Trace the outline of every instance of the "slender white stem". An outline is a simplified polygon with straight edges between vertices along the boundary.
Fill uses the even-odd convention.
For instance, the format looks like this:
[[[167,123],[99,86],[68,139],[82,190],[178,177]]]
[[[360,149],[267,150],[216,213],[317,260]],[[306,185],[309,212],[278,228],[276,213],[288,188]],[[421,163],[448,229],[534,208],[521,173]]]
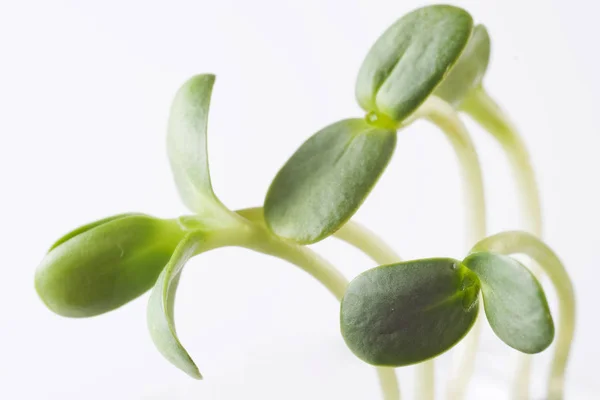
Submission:
[[[487,238],[479,243],[472,251],[489,251],[507,255],[516,254],[523,254],[529,256],[537,262],[549,278],[555,288],[559,302],[559,317],[558,332],[555,344],[555,353],[552,362],[550,375],[548,383],[546,400],[559,400],[563,399],[565,373],[574,333],[576,312],[573,286],[569,276],[562,263],[553,251],[534,235],[524,232],[504,232]]]
[[[470,116],[493,136],[502,147],[510,163],[511,169],[517,186],[519,199],[521,206],[521,215],[525,230],[539,236],[542,232],[542,218],[539,192],[535,175],[526,146],[516,129],[502,110],[488,94],[482,86],[472,90],[461,105],[461,109]]]
[[[357,248],[367,255],[379,265],[389,264],[401,261],[401,257],[394,252],[394,250],[375,234],[366,228],[355,222],[349,221],[334,234],[335,237]],[[379,370],[379,380],[386,400],[400,400],[400,393],[398,389],[394,390],[397,394],[395,397],[393,388],[399,388],[399,384],[397,378],[394,368],[385,368],[381,367]],[[382,374],[384,369],[388,369],[387,373]]]
[[[481,86],[472,90],[462,103],[461,108],[494,137],[502,147],[509,161],[514,179],[515,179],[524,229],[539,237],[542,235],[542,220],[539,191],[527,149],[518,132],[502,110]],[[529,390],[532,367],[532,356],[523,353],[519,359],[514,379],[513,398],[525,399],[529,398]],[[529,266],[536,277],[540,278],[540,268],[533,262]]]
[[[460,119],[458,114],[450,104],[435,96],[430,96],[417,112],[439,127],[444,133],[452,146],[460,165],[460,171],[462,176],[464,199],[466,206],[465,218],[467,219],[466,230],[466,236],[467,246],[472,246],[486,235],[486,214],[483,181],[480,163],[476,150],[466,127]]]
[[[282,240],[269,233],[264,224],[262,207],[236,211],[241,215],[256,224],[261,229],[256,229],[252,235],[253,239],[242,245],[247,248],[284,259],[306,271],[324,285],[338,300],[342,299],[348,283],[347,279],[331,264],[307,247],[296,245],[291,242]],[[397,258],[389,247],[382,242],[373,234],[359,225],[349,222],[342,230],[346,235],[344,240],[363,248],[371,254],[393,258]],[[377,367],[376,369],[384,400],[401,400],[397,377],[393,368],[385,367]]]
[[[337,239],[344,241],[360,250],[368,256],[379,265],[391,264],[402,261],[401,257],[388,245],[374,233],[358,223],[349,220],[344,226],[337,231],[334,235]]]
[[[486,235],[486,212],[482,173],[478,156],[473,143],[465,126],[452,106],[436,96],[432,96],[417,110],[417,115],[425,118],[439,127],[445,134],[458,158],[462,178],[465,207],[466,229],[466,240],[468,246],[472,246]],[[483,319],[479,318],[463,343],[463,351],[459,353],[453,373],[449,382],[448,395],[449,399],[462,399],[466,392],[469,381],[474,371],[475,361],[482,323]],[[434,367],[431,361],[421,364],[420,379],[426,382],[433,382]],[[430,393],[428,399],[433,398],[433,387]],[[430,384],[421,382],[420,386]]]
[[[416,365],[416,381],[417,379],[416,394],[417,394],[415,398],[419,400],[423,399],[432,400],[435,398],[435,363],[431,360],[429,360]]]
[[[376,371],[377,371],[380,386],[383,396],[383,400],[400,400],[401,398],[397,376],[394,368],[386,367],[377,367]]]

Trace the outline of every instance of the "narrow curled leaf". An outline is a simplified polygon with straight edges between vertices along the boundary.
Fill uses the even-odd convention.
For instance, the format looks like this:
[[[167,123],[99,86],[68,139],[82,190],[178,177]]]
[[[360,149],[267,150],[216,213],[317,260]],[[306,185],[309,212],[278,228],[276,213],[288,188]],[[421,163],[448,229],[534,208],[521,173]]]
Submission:
[[[386,30],[369,51],[360,69],[356,84],[356,97],[363,110],[377,112],[399,122],[416,110],[434,90],[457,60],[467,44],[474,24],[471,17],[466,11],[456,7],[445,5],[434,5],[418,9],[404,16]]]
[[[151,288],[166,264],[183,234],[177,222],[170,220],[164,220],[141,214],[131,214],[108,218],[88,224],[66,235],[55,244],[42,261],[35,274],[35,287],[40,297],[51,310],[61,315],[71,317],[89,317],[113,310],[136,298]]]
[[[188,235],[179,243],[168,264],[159,277],[155,285],[149,300],[147,311],[147,317],[148,327],[153,341],[160,353],[169,361],[192,377],[198,379],[203,379],[197,367],[178,339],[176,332],[174,318],[174,305],[176,292],[182,270],[187,261],[194,255],[199,246],[198,239],[193,235]]]
[[[194,212],[201,213],[208,207],[223,207],[213,191],[210,176],[207,146],[207,127],[210,102],[215,76],[210,74],[205,74],[192,77],[179,89],[172,103],[168,125],[167,142],[167,149],[172,171],[180,196],[188,208]]]
[[[362,119],[346,119],[328,126],[315,134],[302,145],[280,170],[272,183],[265,200],[265,216],[267,224],[276,235],[293,240],[299,243],[314,243],[335,232],[353,215],[366,198],[386,167],[394,151],[396,140],[396,132],[371,125]]]
[[[544,292],[540,284],[526,267],[516,260],[507,256],[485,252],[480,252],[469,255],[462,263],[477,275],[481,283],[485,312],[490,325],[498,337],[508,345],[524,353],[537,353],[543,351],[552,343],[554,336],[554,325]]]
[[[474,88],[480,85],[487,70],[490,57],[490,38],[486,28],[482,25],[477,25],[474,29],[467,46],[457,62],[448,75],[433,93],[437,96],[443,99],[455,107],[459,106],[469,91]]]
[[[347,345],[359,358],[372,365],[402,366],[421,362],[447,351],[464,337],[472,326],[477,316],[479,284],[477,278],[457,260],[440,258],[410,261],[379,267],[366,271],[350,282],[341,304],[341,331]]]

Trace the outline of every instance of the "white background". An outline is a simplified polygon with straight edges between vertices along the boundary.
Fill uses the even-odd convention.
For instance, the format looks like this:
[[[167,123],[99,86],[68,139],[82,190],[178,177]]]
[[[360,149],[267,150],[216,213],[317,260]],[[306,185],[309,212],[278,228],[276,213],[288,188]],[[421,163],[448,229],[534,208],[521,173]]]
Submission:
[[[426,1],[337,0],[53,1],[0,1],[0,141],[2,284],[0,291],[0,399],[377,399],[378,391],[374,370],[352,356],[339,337],[336,302],[316,281],[284,262],[238,249],[224,249],[194,259],[183,276],[178,299],[178,331],[206,378],[201,383],[192,380],[161,358],[145,330],[146,296],[112,313],[88,320],[69,320],[52,314],[39,301],[32,285],[35,268],[54,239],[80,224],[116,213],[138,211],[169,218],[186,212],[172,183],[165,150],[165,127],[170,101],[178,86],[194,73],[217,73],[209,128],[211,165],[215,190],[231,209],[259,205],[272,176],[300,143],[323,126],[343,118],[362,115],[352,96],[355,74],[370,44],[396,19]],[[596,359],[600,358],[598,304],[600,221],[598,106],[600,102],[598,2],[590,0],[566,1],[456,1],[489,27],[494,51],[485,84],[518,124],[532,153],[543,197],[546,239],[567,265],[575,282],[579,309],[576,339],[567,382],[568,399],[600,398]],[[394,161],[355,219],[379,233],[406,258],[433,256],[463,257],[464,251],[460,186],[455,158],[441,134],[427,123],[419,123],[400,133]],[[520,226],[507,163],[496,142],[469,121],[484,167],[491,233]],[[515,355],[487,330],[471,399],[505,399]],[[332,239],[316,246],[350,278],[372,265],[363,255]],[[536,394],[542,391],[549,353],[536,362]],[[412,386],[410,368],[399,372],[407,396]],[[442,356],[438,378],[445,380],[450,357]]]

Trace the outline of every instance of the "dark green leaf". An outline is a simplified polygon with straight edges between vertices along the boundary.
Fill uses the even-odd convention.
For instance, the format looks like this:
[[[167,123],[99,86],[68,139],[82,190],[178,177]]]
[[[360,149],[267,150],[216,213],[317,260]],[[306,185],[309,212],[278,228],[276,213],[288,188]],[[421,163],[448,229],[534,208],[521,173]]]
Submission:
[[[398,122],[403,120],[419,107],[434,90],[457,60],[466,46],[472,31],[473,23],[471,16],[465,11],[456,7],[444,5],[434,5],[418,9],[402,17],[378,39],[367,55],[359,71],[356,86],[356,98],[363,109],[385,115]]]
[[[97,315],[117,308],[142,294],[152,287],[161,271],[166,264],[183,234],[177,222],[172,220],[163,220],[140,214],[111,218],[89,224],[69,234],[67,239],[55,246],[45,257],[36,271],[35,286],[38,293],[47,306],[53,311],[61,315],[71,317],[87,317]]]
[[[387,165],[394,151],[397,132],[376,127],[361,119],[349,119],[337,122],[319,131],[304,143],[286,163],[276,176],[267,194],[265,202],[265,216],[267,224],[276,235],[302,243],[314,243],[330,235],[342,226],[356,211],[366,198]]]
[[[176,292],[182,270],[187,261],[194,255],[199,246],[199,240],[193,235],[189,235],[181,241],[168,264],[159,277],[155,285],[148,303],[147,314],[148,327],[153,341],[158,349],[169,361],[192,377],[203,379],[197,367],[178,339],[175,328],[174,315],[174,305]]]
[[[464,337],[472,326],[477,316],[479,287],[477,277],[455,259],[426,259],[399,263],[375,268],[362,273],[350,283],[341,305],[341,330],[347,345],[359,358],[373,365],[402,366],[421,362],[447,351]]]
[[[508,345],[524,353],[537,353],[542,351],[550,345],[554,337],[554,325],[543,289],[539,283],[527,268],[511,257],[487,252],[470,254],[462,263],[480,278],[484,302],[484,306],[487,318],[496,335]]]
[[[487,70],[490,56],[490,39],[486,28],[482,25],[478,25],[474,29],[466,49],[448,75],[433,93],[457,108],[471,89],[481,84],[483,78]]]
[[[207,146],[207,126],[211,95],[215,79],[215,75],[205,74],[195,76],[188,80],[178,91],[173,102],[170,113],[167,138],[167,149],[172,171],[181,197],[188,208],[200,215],[212,209],[224,207],[213,192],[210,176]]]

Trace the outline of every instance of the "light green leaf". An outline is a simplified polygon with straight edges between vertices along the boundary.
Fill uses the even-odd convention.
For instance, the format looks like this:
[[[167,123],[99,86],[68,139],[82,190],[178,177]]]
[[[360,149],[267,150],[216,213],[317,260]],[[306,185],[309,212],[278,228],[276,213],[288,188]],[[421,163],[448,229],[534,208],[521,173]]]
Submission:
[[[419,107],[434,90],[458,59],[468,42],[473,26],[472,17],[465,11],[456,7],[444,5],[434,5],[418,9],[404,16],[383,33],[370,50],[361,66],[356,83],[356,96],[358,102],[364,110],[385,115],[399,123]]]
[[[148,326],[152,339],[160,353],[169,361],[192,377],[198,379],[203,379],[197,367],[178,339],[176,332],[174,318],[174,308],[175,296],[182,270],[187,261],[193,256],[200,245],[198,238],[194,235],[187,235],[179,244],[167,266],[160,275],[155,285],[149,300],[147,311],[147,318]]]
[[[347,345],[359,358],[372,365],[403,366],[421,362],[447,351],[464,337],[472,326],[477,316],[479,284],[476,276],[463,266],[457,260],[440,258],[410,261],[379,267],[366,271],[350,282],[341,304],[341,331]]]
[[[469,255],[462,263],[477,275],[481,282],[485,310],[487,318],[496,335],[508,345],[524,353],[537,353],[543,351],[552,343],[554,336],[554,325],[544,292],[540,284],[526,267],[511,257],[487,252],[480,252]]]
[[[49,252],[63,243],[76,236],[94,228],[101,225],[117,219],[123,218],[128,216],[139,215],[143,214],[129,213],[124,213],[104,218],[84,225],[66,234],[59,239],[50,247]]]
[[[37,292],[48,308],[60,315],[71,317],[90,317],[113,310],[136,298],[151,288],[168,261],[184,233],[178,223],[173,220],[164,220],[141,214],[125,214],[108,218],[88,224],[66,235],[55,244],[42,261],[35,274],[35,285]]]
[[[471,89],[480,85],[487,70],[490,57],[490,38],[486,28],[482,25],[477,25],[474,29],[467,46],[456,64],[447,76],[434,92],[434,94],[456,107],[460,105],[467,94]]]
[[[371,125],[362,119],[346,119],[330,125],[318,132],[306,141],[287,162],[279,172],[272,183],[265,200],[265,216],[267,224],[276,235],[301,243],[314,243],[335,232],[353,215],[366,198],[386,167],[394,151],[396,140],[396,132]]]
[[[173,101],[170,113],[167,138],[167,149],[172,171],[180,196],[189,209],[199,214],[205,213],[207,209],[224,208],[214,193],[211,184],[207,146],[207,126],[211,95],[215,79],[215,75],[205,74],[195,76],[188,80],[178,91]]]

